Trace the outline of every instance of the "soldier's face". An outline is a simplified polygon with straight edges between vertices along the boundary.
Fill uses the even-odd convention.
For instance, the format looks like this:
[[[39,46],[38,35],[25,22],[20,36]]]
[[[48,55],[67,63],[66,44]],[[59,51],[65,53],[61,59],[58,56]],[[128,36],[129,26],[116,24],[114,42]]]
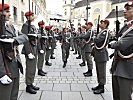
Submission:
[[[108,24],[106,24],[103,22],[101,22],[100,27],[101,29],[105,29],[107,25]]]
[[[10,12],[10,11],[11,10],[8,9],[4,10],[5,20],[5,21],[9,21],[10,19],[10,15],[11,17]]]
[[[133,7],[131,6],[127,6],[126,8],[125,6],[124,15],[124,16],[128,21],[133,20]]]

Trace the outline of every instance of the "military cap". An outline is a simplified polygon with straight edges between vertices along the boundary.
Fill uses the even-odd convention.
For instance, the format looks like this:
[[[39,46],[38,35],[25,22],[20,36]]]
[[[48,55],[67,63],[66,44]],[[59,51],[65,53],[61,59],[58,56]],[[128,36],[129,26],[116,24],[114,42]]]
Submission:
[[[37,38],[38,37],[37,34],[28,34],[29,37],[36,37]]]
[[[81,27],[85,29],[88,27],[84,25]]]
[[[7,4],[4,4],[4,10],[9,9],[11,7]],[[2,11],[2,4],[0,2],[0,11]]]
[[[87,25],[89,25],[93,26],[93,23],[92,22],[88,22]]]
[[[105,20],[107,19],[99,21],[102,23],[103,22],[107,24],[109,24],[109,20]]]
[[[38,25],[44,25],[45,23],[43,20],[39,22],[38,21]]]
[[[33,11],[29,11],[25,13],[25,16],[29,16],[35,13],[31,12]]]
[[[126,3],[124,7],[124,8],[128,6],[133,7],[133,1],[130,1]]]

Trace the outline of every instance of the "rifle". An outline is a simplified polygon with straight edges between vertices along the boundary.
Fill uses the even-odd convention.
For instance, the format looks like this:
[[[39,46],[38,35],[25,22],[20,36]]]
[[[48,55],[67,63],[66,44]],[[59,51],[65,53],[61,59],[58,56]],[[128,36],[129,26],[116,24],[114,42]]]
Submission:
[[[4,0],[2,0],[2,14],[0,16],[0,39],[1,51],[4,64],[5,70],[6,70],[6,74],[10,77],[11,77],[11,73],[9,69],[8,62],[7,64],[6,54],[7,50],[5,50],[5,48],[4,43],[9,44],[6,40],[5,42],[4,39],[8,38],[6,39],[10,38],[6,36],[8,35],[5,34],[5,21],[4,8]]]
[[[99,33],[99,27],[100,15],[98,17],[97,28],[97,36]]]
[[[118,6],[116,6],[116,34],[113,40],[116,40],[117,42],[118,38],[118,34],[120,27],[120,23],[118,19]],[[109,56],[110,58],[111,59],[114,55],[114,53],[113,53]]]

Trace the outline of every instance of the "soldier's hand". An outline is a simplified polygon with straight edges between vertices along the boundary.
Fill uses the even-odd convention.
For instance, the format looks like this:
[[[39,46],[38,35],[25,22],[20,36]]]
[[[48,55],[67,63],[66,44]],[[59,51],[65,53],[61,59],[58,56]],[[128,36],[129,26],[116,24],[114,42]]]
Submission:
[[[43,54],[44,52],[44,50],[40,50],[40,53]]]
[[[13,81],[6,75],[5,75],[1,78],[0,79],[1,83],[4,84],[9,84]]]
[[[28,55],[29,60],[30,59],[34,59],[36,57],[31,53],[29,54]]]

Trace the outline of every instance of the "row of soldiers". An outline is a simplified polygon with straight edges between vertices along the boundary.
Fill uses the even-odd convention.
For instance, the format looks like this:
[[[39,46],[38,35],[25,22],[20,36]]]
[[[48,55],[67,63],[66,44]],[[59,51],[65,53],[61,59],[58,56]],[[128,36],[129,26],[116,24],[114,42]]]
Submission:
[[[132,35],[133,27],[133,1],[125,4],[124,17],[127,19],[127,23],[122,27],[117,36],[118,40],[114,42],[109,42],[109,36],[110,36],[108,28],[109,24],[109,20],[101,20],[99,26],[101,30],[96,33],[92,30],[92,26],[93,26],[92,22],[88,22],[86,26],[82,27],[82,31],[80,28],[78,33],[76,33],[72,29],[69,33],[64,27],[63,31],[58,34],[58,39],[63,44],[61,45],[62,51],[62,59],[64,63],[63,68],[67,67],[66,66],[69,55],[70,45],[73,49],[73,45],[75,47],[79,55],[77,58],[82,58],[83,62],[79,66],[84,66],[87,61],[88,71],[84,73],[83,72],[84,76],[92,76],[92,71],[93,67],[92,60],[93,55],[96,67],[98,86],[92,88],[94,94],[99,94],[104,93],[104,86],[106,83],[106,64],[109,59],[107,48],[115,49],[114,57],[111,70],[112,76],[112,80],[113,96],[114,100],[132,100],[131,96],[132,92],[133,82],[132,65],[133,51],[133,33]],[[2,8],[2,4],[0,4],[0,15],[4,14],[5,20],[6,21],[3,29],[5,29],[2,34],[0,40],[0,96],[1,100],[17,100],[19,88],[19,68],[21,73],[23,73],[22,63],[21,62],[18,49],[17,47],[21,44],[25,44],[24,45],[21,53],[25,55],[26,63],[26,72],[25,77],[26,81],[26,92],[33,94],[36,94],[39,87],[33,85],[36,69],[36,64],[38,68],[38,75],[46,76],[44,75],[48,74],[42,70],[43,65],[44,61],[44,56],[45,54],[46,65],[52,65],[48,62],[50,55],[54,60],[53,53],[54,49],[56,45],[56,41],[51,37],[54,37],[53,33],[51,30],[52,26],[47,26],[45,31],[44,28],[44,22],[42,21],[38,22],[39,27],[38,31],[35,26],[32,24],[35,18],[33,12],[31,11],[26,12],[25,15],[27,22],[23,24],[21,32],[16,31],[13,25],[7,23],[10,18],[10,6],[6,3]],[[3,36],[4,33],[4,38]]]

